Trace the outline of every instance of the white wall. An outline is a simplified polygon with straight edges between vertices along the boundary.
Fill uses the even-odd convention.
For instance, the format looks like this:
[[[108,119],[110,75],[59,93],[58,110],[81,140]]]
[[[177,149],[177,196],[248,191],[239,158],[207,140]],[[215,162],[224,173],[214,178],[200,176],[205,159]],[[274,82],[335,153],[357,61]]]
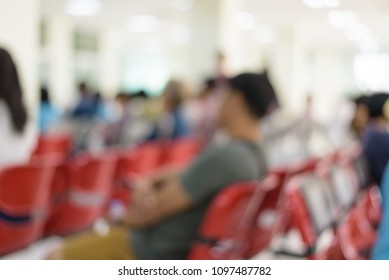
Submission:
[[[73,28],[72,23],[68,18],[57,16],[47,19],[47,32],[48,66],[48,84],[54,103],[61,108],[67,108],[74,99],[73,78],[73,58],[74,56],[72,48],[72,34]]]
[[[254,31],[239,30],[234,17],[241,11],[241,0],[195,0],[193,9],[183,14],[181,19],[175,19],[168,23],[171,28],[181,25],[191,28],[192,38],[190,44],[176,45],[170,40],[170,29],[164,26],[154,33],[140,34],[129,33],[121,26],[100,26],[96,29],[100,35],[100,47],[97,64],[100,90],[107,95],[114,95],[123,85],[136,86],[148,82],[158,88],[171,76],[187,80],[193,85],[199,84],[203,78],[214,74],[216,70],[216,52],[221,49],[227,57],[227,68],[232,75],[242,71],[259,71],[268,66],[281,102],[286,110],[298,115],[302,113],[307,95],[312,93],[317,109],[317,117],[322,120],[327,120],[346,92],[353,88],[352,69],[352,52],[345,50],[343,44],[330,46],[313,44],[314,38],[311,28],[302,22],[293,24],[273,24],[257,19],[258,23],[271,25],[276,31],[276,41],[269,44],[261,44],[256,40]],[[72,96],[72,65],[74,58],[71,47],[71,19],[54,18],[50,24],[53,24],[49,37],[53,70],[51,74],[50,82],[53,86],[54,95],[61,105],[66,105]],[[124,80],[130,81],[124,84]]]
[[[118,93],[121,88],[121,63],[122,47],[124,43],[124,36],[126,35],[122,30],[113,28],[106,27],[101,30],[100,35],[99,41],[100,45],[100,53],[99,57],[100,83],[102,93],[107,96],[113,96]]]
[[[0,0],[0,46],[8,49],[12,54],[19,70],[19,74],[25,94],[25,99],[30,110],[35,110],[38,103],[38,75],[37,71],[38,67],[37,61],[38,53],[38,44],[39,40],[38,33],[38,0]]]
[[[195,0],[193,10],[191,13],[191,26],[193,35],[193,39],[190,45],[188,45],[190,64],[186,67],[190,67],[192,76],[196,81],[200,81],[207,76],[214,74],[216,70],[216,55],[220,48],[219,43],[219,24],[220,10],[223,0],[215,0],[211,1],[207,0]]]

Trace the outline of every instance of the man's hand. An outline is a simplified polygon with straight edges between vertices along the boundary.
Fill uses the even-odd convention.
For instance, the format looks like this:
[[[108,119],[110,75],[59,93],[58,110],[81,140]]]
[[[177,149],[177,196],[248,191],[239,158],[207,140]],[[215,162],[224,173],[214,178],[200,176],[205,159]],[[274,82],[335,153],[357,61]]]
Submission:
[[[154,185],[154,181],[150,180],[139,180],[135,185],[133,192],[133,196],[132,207],[142,216],[147,219],[157,206],[157,191]]]
[[[175,177],[161,183],[161,186],[157,189],[154,181],[144,180],[137,183],[134,189],[132,204],[126,216],[124,223],[135,228],[144,228],[148,226],[151,226],[165,219],[190,207],[193,203],[178,180],[179,179]]]

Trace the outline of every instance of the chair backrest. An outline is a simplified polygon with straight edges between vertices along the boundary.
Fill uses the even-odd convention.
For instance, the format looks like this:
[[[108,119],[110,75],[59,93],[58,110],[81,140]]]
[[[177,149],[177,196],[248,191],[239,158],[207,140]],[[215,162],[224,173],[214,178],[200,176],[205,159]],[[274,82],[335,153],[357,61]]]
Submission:
[[[186,138],[184,139],[180,139],[174,140],[167,144],[166,145],[163,153],[162,160],[162,165],[166,166],[167,165],[180,166],[187,165],[192,160],[196,157],[201,150],[203,145],[200,141],[196,139]]]
[[[227,188],[217,195],[209,207],[198,232],[198,238],[195,242],[189,255],[189,259],[236,259],[243,258],[245,252],[248,248],[248,235],[255,222],[257,212],[265,196],[274,186],[274,182],[270,180],[264,180],[264,183],[250,182],[239,183]]]
[[[369,187],[369,172],[367,162],[362,152],[360,144],[357,145],[352,145],[349,147],[347,147],[340,152],[340,161],[342,161],[346,164],[350,166],[354,174],[358,181],[360,189],[365,189]]]
[[[104,154],[92,156],[87,154],[80,154],[72,161],[57,170],[57,178],[53,182],[57,184],[53,188],[53,200],[51,214],[46,224],[45,235],[66,235],[90,228],[97,219],[102,216],[111,197],[117,161],[117,154],[110,151]]]
[[[361,155],[359,155],[351,160],[351,163],[355,173],[358,179],[359,186],[361,189],[365,189],[369,187],[369,175],[368,166],[365,158]]]
[[[314,171],[319,161],[317,158],[310,158],[303,161],[293,165],[285,167],[280,167],[271,169],[267,174],[278,177],[278,186],[268,193],[264,202],[262,206],[264,208],[276,210],[279,206],[280,200],[282,198],[285,184],[289,179],[297,175],[305,173]]]
[[[142,144],[130,150],[124,152],[120,158],[117,172],[119,176],[125,176],[129,175],[138,176],[144,176],[149,174],[159,168],[162,156],[162,150],[161,143],[157,142]]]
[[[53,162],[47,162],[41,165],[35,164],[31,164],[6,168],[0,172],[0,209],[7,214],[13,216],[33,216],[43,214],[42,211],[45,211],[48,206],[50,197],[50,189],[54,173],[55,166]]]
[[[288,170],[279,168],[277,169],[273,169],[269,171],[268,172],[269,176],[272,176],[273,178],[277,178],[277,183],[274,189],[273,189],[267,193],[264,201],[262,205],[261,206],[262,209],[266,209],[277,210],[279,206],[280,198],[282,194],[284,187],[285,180],[287,179],[288,175]]]
[[[45,135],[39,137],[37,145],[33,153],[34,156],[38,155],[59,154],[63,156],[63,158],[65,158],[70,154],[72,147],[72,140],[70,136],[68,135]]]
[[[49,207],[50,189],[54,172],[55,166],[49,160],[42,164],[32,163],[21,166],[8,167],[0,172],[0,209],[1,213],[0,224],[0,256],[13,252],[26,246],[42,237]]]
[[[108,153],[99,156],[79,155],[70,173],[71,174],[70,185],[70,193],[71,201],[74,203],[85,206],[95,206],[100,207],[105,203],[109,196],[110,196],[117,163],[117,157],[115,153]]]
[[[334,223],[334,218],[335,206],[326,181],[322,179],[318,176],[313,174],[309,174],[298,177],[292,179],[288,188],[288,207],[291,213],[291,221],[292,227],[297,229],[300,232],[302,239],[309,249],[313,249],[320,234],[327,229],[330,229]]]
[[[299,162],[288,167],[288,176],[290,179],[290,177],[304,173],[311,172],[315,170],[320,160],[317,158],[312,157],[312,158],[305,159],[304,161]]]
[[[356,201],[359,189],[357,185],[359,183],[355,181],[352,175],[350,170],[346,166],[336,165],[332,165],[329,172],[330,186],[334,196],[337,204],[342,212],[347,212],[353,205]]]

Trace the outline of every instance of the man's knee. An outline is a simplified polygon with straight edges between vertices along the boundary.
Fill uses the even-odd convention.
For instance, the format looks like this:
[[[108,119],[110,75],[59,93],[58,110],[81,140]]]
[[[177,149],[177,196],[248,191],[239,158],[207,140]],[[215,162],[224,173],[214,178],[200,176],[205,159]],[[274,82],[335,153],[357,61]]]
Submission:
[[[56,248],[50,251],[46,257],[47,260],[64,260],[65,258],[63,250],[63,246]]]

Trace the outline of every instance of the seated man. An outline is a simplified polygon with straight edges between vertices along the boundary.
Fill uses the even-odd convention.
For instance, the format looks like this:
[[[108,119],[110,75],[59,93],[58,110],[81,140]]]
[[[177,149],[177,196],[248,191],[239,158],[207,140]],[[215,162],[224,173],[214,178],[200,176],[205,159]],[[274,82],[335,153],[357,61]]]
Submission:
[[[369,121],[363,133],[362,138],[363,152],[368,164],[372,183],[380,185],[385,168],[389,160],[389,135],[388,131],[389,123],[389,95],[384,93],[376,94],[370,97],[367,103],[369,115]]]
[[[218,124],[230,136],[230,142],[224,146],[210,147],[184,172],[180,174],[164,174],[153,180],[143,182],[136,186],[133,195],[133,201],[120,227],[113,228],[107,235],[102,236],[92,233],[88,233],[65,240],[63,246],[50,255],[49,259],[139,259],[146,260],[169,259],[185,259],[196,236],[197,230],[211,201],[218,192],[233,183],[250,180],[260,180],[266,174],[266,166],[264,154],[260,146],[261,133],[258,128],[258,120],[266,114],[268,105],[267,95],[258,75],[252,74],[242,74],[229,81],[225,96],[219,112]]]

